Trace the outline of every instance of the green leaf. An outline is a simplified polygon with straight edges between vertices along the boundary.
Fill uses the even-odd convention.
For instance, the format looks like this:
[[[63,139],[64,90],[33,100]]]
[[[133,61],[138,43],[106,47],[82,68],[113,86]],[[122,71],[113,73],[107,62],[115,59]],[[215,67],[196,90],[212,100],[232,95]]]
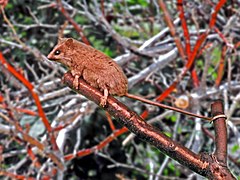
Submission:
[[[204,64],[202,60],[197,60],[196,63],[197,61],[196,65],[200,68],[202,69],[204,66]]]
[[[12,3],[8,3],[5,8],[5,10],[9,10],[13,9],[13,4]]]
[[[212,75],[212,79],[215,80],[216,80],[217,76],[218,76],[217,73],[218,72],[213,72]]]
[[[21,34],[20,38],[21,37],[22,38],[27,36],[27,32],[26,31],[22,31]]]
[[[23,24],[29,24],[33,23],[33,21],[31,17],[25,17],[23,22],[25,23]]]
[[[172,122],[176,122],[177,118],[177,116],[173,114],[174,115],[168,116],[165,118],[169,120]]]
[[[147,7],[148,6],[148,2],[145,0],[127,0],[127,3],[130,5],[140,5],[144,7]]]
[[[212,74],[214,72],[214,68],[210,66],[208,69],[208,74]]]
[[[106,47],[108,48],[104,48],[103,52],[107,55],[111,57],[113,57],[113,53],[114,54],[110,49],[111,48]]]
[[[78,15],[76,15],[74,19],[78,24],[85,24],[86,23],[86,19],[82,16]]]
[[[169,132],[163,132],[166,136],[171,137],[172,137],[172,134]]]
[[[212,53],[212,57],[211,60],[212,58],[212,63],[215,65],[218,63],[221,57],[221,51],[219,47],[218,47],[214,48],[214,49]]]
[[[163,172],[163,173],[165,176],[169,175],[169,170],[165,168]]]
[[[168,166],[169,169],[174,172],[175,170],[175,165],[174,167],[173,163],[169,163]]]
[[[236,145],[233,146],[231,150],[232,153],[236,153],[240,148],[240,146],[236,144]]]

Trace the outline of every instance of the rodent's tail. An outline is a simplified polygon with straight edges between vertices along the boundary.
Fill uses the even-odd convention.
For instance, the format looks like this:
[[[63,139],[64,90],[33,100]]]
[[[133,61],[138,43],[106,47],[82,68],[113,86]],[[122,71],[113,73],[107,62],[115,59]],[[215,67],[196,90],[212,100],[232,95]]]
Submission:
[[[139,96],[127,93],[126,92],[125,96],[132,99],[138,100],[147,104],[148,104],[160,107],[160,108],[172,110],[183,114],[199,118],[204,119],[210,121],[213,119],[205,116],[195,114],[181,109],[166,105],[156,102],[149,100]]]

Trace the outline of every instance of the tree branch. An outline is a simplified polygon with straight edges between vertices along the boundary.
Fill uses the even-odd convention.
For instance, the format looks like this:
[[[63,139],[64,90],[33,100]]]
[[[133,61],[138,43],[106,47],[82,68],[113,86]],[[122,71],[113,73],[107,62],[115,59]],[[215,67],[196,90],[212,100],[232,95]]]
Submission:
[[[155,146],[162,152],[174,159],[183,165],[200,174],[206,177],[206,170],[210,164],[202,159],[201,156],[196,154],[177,142],[174,141],[158,130],[152,126],[146,123],[142,118],[132,111],[126,106],[114,98],[109,96],[107,100],[107,105],[103,108],[116,118],[119,123],[125,126],[139,138]],[[103,95],[100,91],[94,88],[89,85],[83,80],[79,78],[79,85],[80,89],[76,91],[89,99],[93,101],[97,104],[100,104],[100,100]],[[67,85],[75,91],[77,90],[73,88],[73,82],[74,78],[69,71],[64,75],[63,80]]]

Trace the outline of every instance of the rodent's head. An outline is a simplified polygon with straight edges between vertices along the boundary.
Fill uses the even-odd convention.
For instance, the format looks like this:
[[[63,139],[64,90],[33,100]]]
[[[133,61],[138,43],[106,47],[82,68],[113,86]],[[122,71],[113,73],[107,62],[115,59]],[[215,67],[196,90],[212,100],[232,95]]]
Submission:
[[[71,56],[73,53],[74,39],[70,38],[59,38],[58,43],[48,55],[47,58],[50,60],[54,61],[59,62],[71,68],[72,62],[73,64]]]

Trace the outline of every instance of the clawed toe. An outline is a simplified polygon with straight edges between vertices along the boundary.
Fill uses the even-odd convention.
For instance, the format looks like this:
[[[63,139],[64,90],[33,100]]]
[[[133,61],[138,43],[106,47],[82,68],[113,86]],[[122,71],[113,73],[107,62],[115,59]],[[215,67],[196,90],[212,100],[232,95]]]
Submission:
[[[104,94],[102,95],[105,95],[101,97],[100,105],[103,107],[106,105],[108,96],[108,89],[104,89]]]
[[[102,98],[101,96],[100,106],[104,107],[105,106],[107,102],[107,99],[104,95]]]
[[[78,89],[79,83],[79,77],[80,76],[76,75],[74,77],[73,83],[73,87],[76,89]]]

